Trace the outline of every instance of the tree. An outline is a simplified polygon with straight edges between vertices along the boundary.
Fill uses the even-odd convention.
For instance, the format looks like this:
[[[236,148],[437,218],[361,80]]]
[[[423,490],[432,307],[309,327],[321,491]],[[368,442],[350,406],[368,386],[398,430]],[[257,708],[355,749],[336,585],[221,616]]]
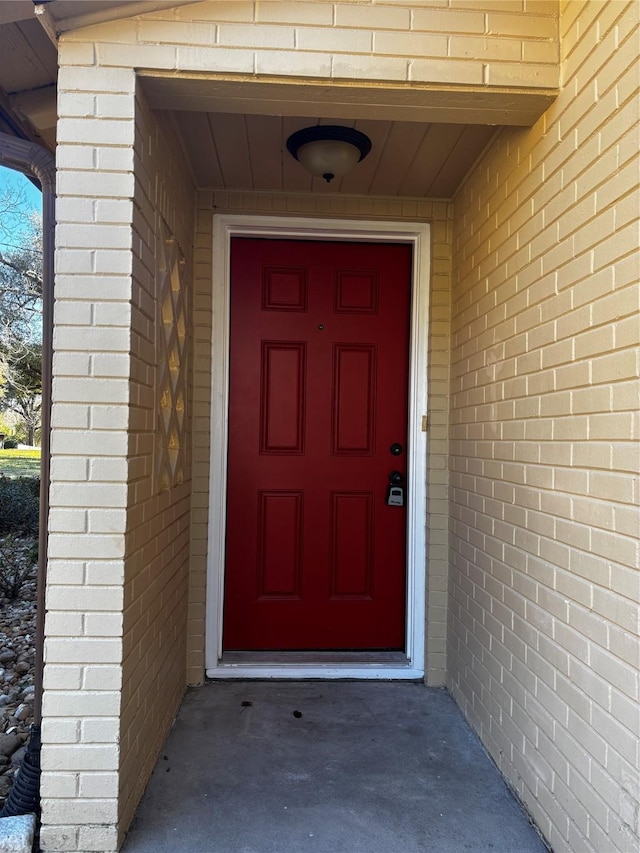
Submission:
[[[41,379],[42,351],[41,344],[23,345],[18,354],[13,354],[16,360],[6,362],[6,371],[2,393],[4,406],[18,414],[24,423],[27,436],[27,444],[32,445],[36,444],[36,433],[40,425],[41,415],[41,402],[42,383]]]
[[[42,327],[42,238],[40,217],[36,212],[25,209],[24,195],[18,190],[9,187],[0,194],[0,325],[0,408],[8,408],[17,413],[24,421],[29,443],[33,445],[40,422],[41,399]]]
[[[24,198],[21,192],[9,187],[0,194],[0,345],[4,352],[24,343],[29,343],[41,340],[42,280],[42,240],[41,217],[36,211],[24,208]]]

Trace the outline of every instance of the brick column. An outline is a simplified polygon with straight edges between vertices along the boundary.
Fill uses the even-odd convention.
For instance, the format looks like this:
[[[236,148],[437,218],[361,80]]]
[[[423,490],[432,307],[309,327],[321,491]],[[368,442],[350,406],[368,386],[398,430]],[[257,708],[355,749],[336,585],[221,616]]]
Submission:
[[[127,504],[132,244],[134,105],[135,75],[132,69],[106,69],[93,66],[93,48],[87,44],[60,45],[57,212],[51,494],[43,714],[42,846],[45,851],[117,850],[118,785],[125,539]]]

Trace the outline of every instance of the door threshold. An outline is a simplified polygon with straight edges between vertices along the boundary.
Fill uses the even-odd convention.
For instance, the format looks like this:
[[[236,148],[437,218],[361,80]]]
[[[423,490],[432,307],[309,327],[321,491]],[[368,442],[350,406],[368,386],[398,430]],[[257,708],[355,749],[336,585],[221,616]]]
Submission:
[[[224,652],[216,667],[206,669],[207,678],[218,679],[237,678],[292,679],[407,680],[423,680],[424,671],[415,667],[404,652],[392,651],[349,652],[345,651],[286,651],[280,652],[230,651]]]

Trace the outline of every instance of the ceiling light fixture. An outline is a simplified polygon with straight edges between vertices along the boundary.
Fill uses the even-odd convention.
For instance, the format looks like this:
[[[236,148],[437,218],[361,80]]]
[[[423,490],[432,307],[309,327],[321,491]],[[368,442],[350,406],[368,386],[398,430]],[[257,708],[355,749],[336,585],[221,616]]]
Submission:
[[[371,149],[371,142],[365,134],[352,128],[329,125],[317,125],[294,132],[287,140],[286,145],[291,155],[303,165],[312,175],[322,177],[329,183],[334,177],[346,175],[354,165],[366,157]]]

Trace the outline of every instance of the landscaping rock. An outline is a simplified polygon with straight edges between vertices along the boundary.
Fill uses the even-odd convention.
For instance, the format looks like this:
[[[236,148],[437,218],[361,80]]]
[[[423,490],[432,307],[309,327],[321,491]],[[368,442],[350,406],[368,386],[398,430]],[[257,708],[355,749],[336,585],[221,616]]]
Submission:
[[[22,744],[21,738],[14,734],[2,734],[0,737],[0,755],[11,756]]]
[[[0,809],[13,783],[14,774],[22,753],[22,749],[28,738],[33,718],[34,687],[33,682],[35,651],[33,644],[35,635],[36,599],[36,568],[34,567],[23,586],[19,597],[12,601],[0,595]],[[0,852],[6,848],[0,847]]]
[[[15,817],[0,818],[0,853],[29,853],[32,849],[37,817],[33,814]]]
[[[17,708],[14,714],[15,719],[18,721],[23,721],[33,714],[33,710],[30,706],[25,703],[21,703]]]

